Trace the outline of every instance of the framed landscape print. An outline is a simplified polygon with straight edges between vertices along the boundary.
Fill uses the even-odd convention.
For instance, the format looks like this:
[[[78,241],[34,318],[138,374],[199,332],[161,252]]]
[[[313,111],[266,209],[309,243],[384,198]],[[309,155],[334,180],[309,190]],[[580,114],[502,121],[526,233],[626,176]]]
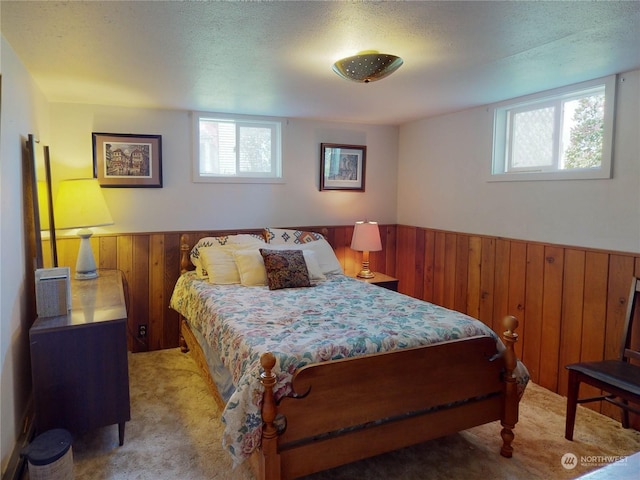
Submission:
[[[333,144],[327,143],[321,143],[320,180],[320,190],[337,190],[356,191],[365,192],[365,186],[366,146]]]
[[[98,133],[93,132],[92,136],[93,140],[93,155],[94,177],[98,179],[102,187],[153,187],[158,188],[162,187],[162,156],[161,135]]]

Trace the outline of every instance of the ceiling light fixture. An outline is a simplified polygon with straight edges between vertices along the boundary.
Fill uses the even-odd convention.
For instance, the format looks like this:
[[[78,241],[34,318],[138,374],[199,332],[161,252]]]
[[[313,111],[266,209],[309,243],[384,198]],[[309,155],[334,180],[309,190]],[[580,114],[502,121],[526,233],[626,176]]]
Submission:
[[[367,83],[379,80],[386,77],[395,71],[403,64],[403,60],[399,57],[394,55],[380,53],[376,51],[362,51],[355,55],[336,61],[333,66],[333,71],[341,77],[345,79],[361,83]]]

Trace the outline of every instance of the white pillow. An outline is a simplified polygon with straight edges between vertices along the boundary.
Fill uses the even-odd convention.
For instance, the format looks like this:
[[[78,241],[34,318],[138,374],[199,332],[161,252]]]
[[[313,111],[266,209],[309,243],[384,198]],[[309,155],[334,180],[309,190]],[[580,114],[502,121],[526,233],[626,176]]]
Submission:
[[[262,286],[267,285],[267,275],[262,256],[259,249],[252,249],[234,250],[233,255],[240,279],[240,283],[245,286]]]
[[[309,278],[311,281],[326,280],[326,276],[324,275],[320,266],[317,260],[316,253],[310,250],[302,250],[302,251],[309,275]]]
[[[208,272],[208,281],[213,284],[240,284],[240,277],[233,255],[233,251],[236,246],[232,245],[211,247],[204,247],[200,248],[200,258],[204,270]]]
[[[316,259],[321,271],[324,275],[331,274],[343,274],[344,272],[340,263],[337,258],[333,249],[326,239],[322,239],[317,240],[302,244],[288,245],[269,245],[268,249],[278,249],[282,250],[291,249],[299,249],[305,251],[310,251],[314,252]]]

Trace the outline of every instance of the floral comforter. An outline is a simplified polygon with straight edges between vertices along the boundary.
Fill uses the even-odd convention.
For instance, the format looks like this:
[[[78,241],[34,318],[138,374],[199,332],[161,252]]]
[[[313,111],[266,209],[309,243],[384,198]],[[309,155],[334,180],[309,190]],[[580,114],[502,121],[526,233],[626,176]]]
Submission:
[[[504,347],[493,331],[481,322],[461,313],[450,310],[341,275],[333,275],[313,287],[276,290],[270,290],[266,287],[246,287],[239,285],[213,285],[197,278],[193,271],[180,276],[169,304],[190,322],[192,328],[197,329],[219,354],[222,361],[231,374],[235,389],[225,408],[222,418],[225,425],[223,444],[232,456],[235,466],[245,460],[260,443],[262,426],[260,412],[263,388],[259,381],[260,354],[270,351],[277,357],[275,372],[279,380],[275,389],[277,399],[289,393],[292,376],[296,369],[312,363],[429,344],[484,334],[496,338],[500,350]],[[519,363],[517,375],[519,386],[522,390],[528,379],[526,368]]]

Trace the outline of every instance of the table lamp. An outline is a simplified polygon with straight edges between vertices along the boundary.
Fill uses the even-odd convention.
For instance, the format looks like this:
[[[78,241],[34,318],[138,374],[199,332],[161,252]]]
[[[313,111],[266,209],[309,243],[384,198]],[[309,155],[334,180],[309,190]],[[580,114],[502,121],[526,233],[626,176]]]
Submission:
[[[108,209],[98,180],[93,178],[79,179],[64,180],[60,182],[54,208],[56,229],[70,229],[79,228],[77,234],[81,239],[76,266],[75,278],[81,280],[98,278],[98,273],[90,241],[93,232],[88,227],[92,227],[110,225],[114,223]]]
[[[351,249],[363,252],[362,263],[362,269],[356,276],[363,278],[372,278],[376,275],[369,269],[369,252],[382,250],[381,241],[377,222],[362,221],[358,221],[355,225],[352,238]]]

